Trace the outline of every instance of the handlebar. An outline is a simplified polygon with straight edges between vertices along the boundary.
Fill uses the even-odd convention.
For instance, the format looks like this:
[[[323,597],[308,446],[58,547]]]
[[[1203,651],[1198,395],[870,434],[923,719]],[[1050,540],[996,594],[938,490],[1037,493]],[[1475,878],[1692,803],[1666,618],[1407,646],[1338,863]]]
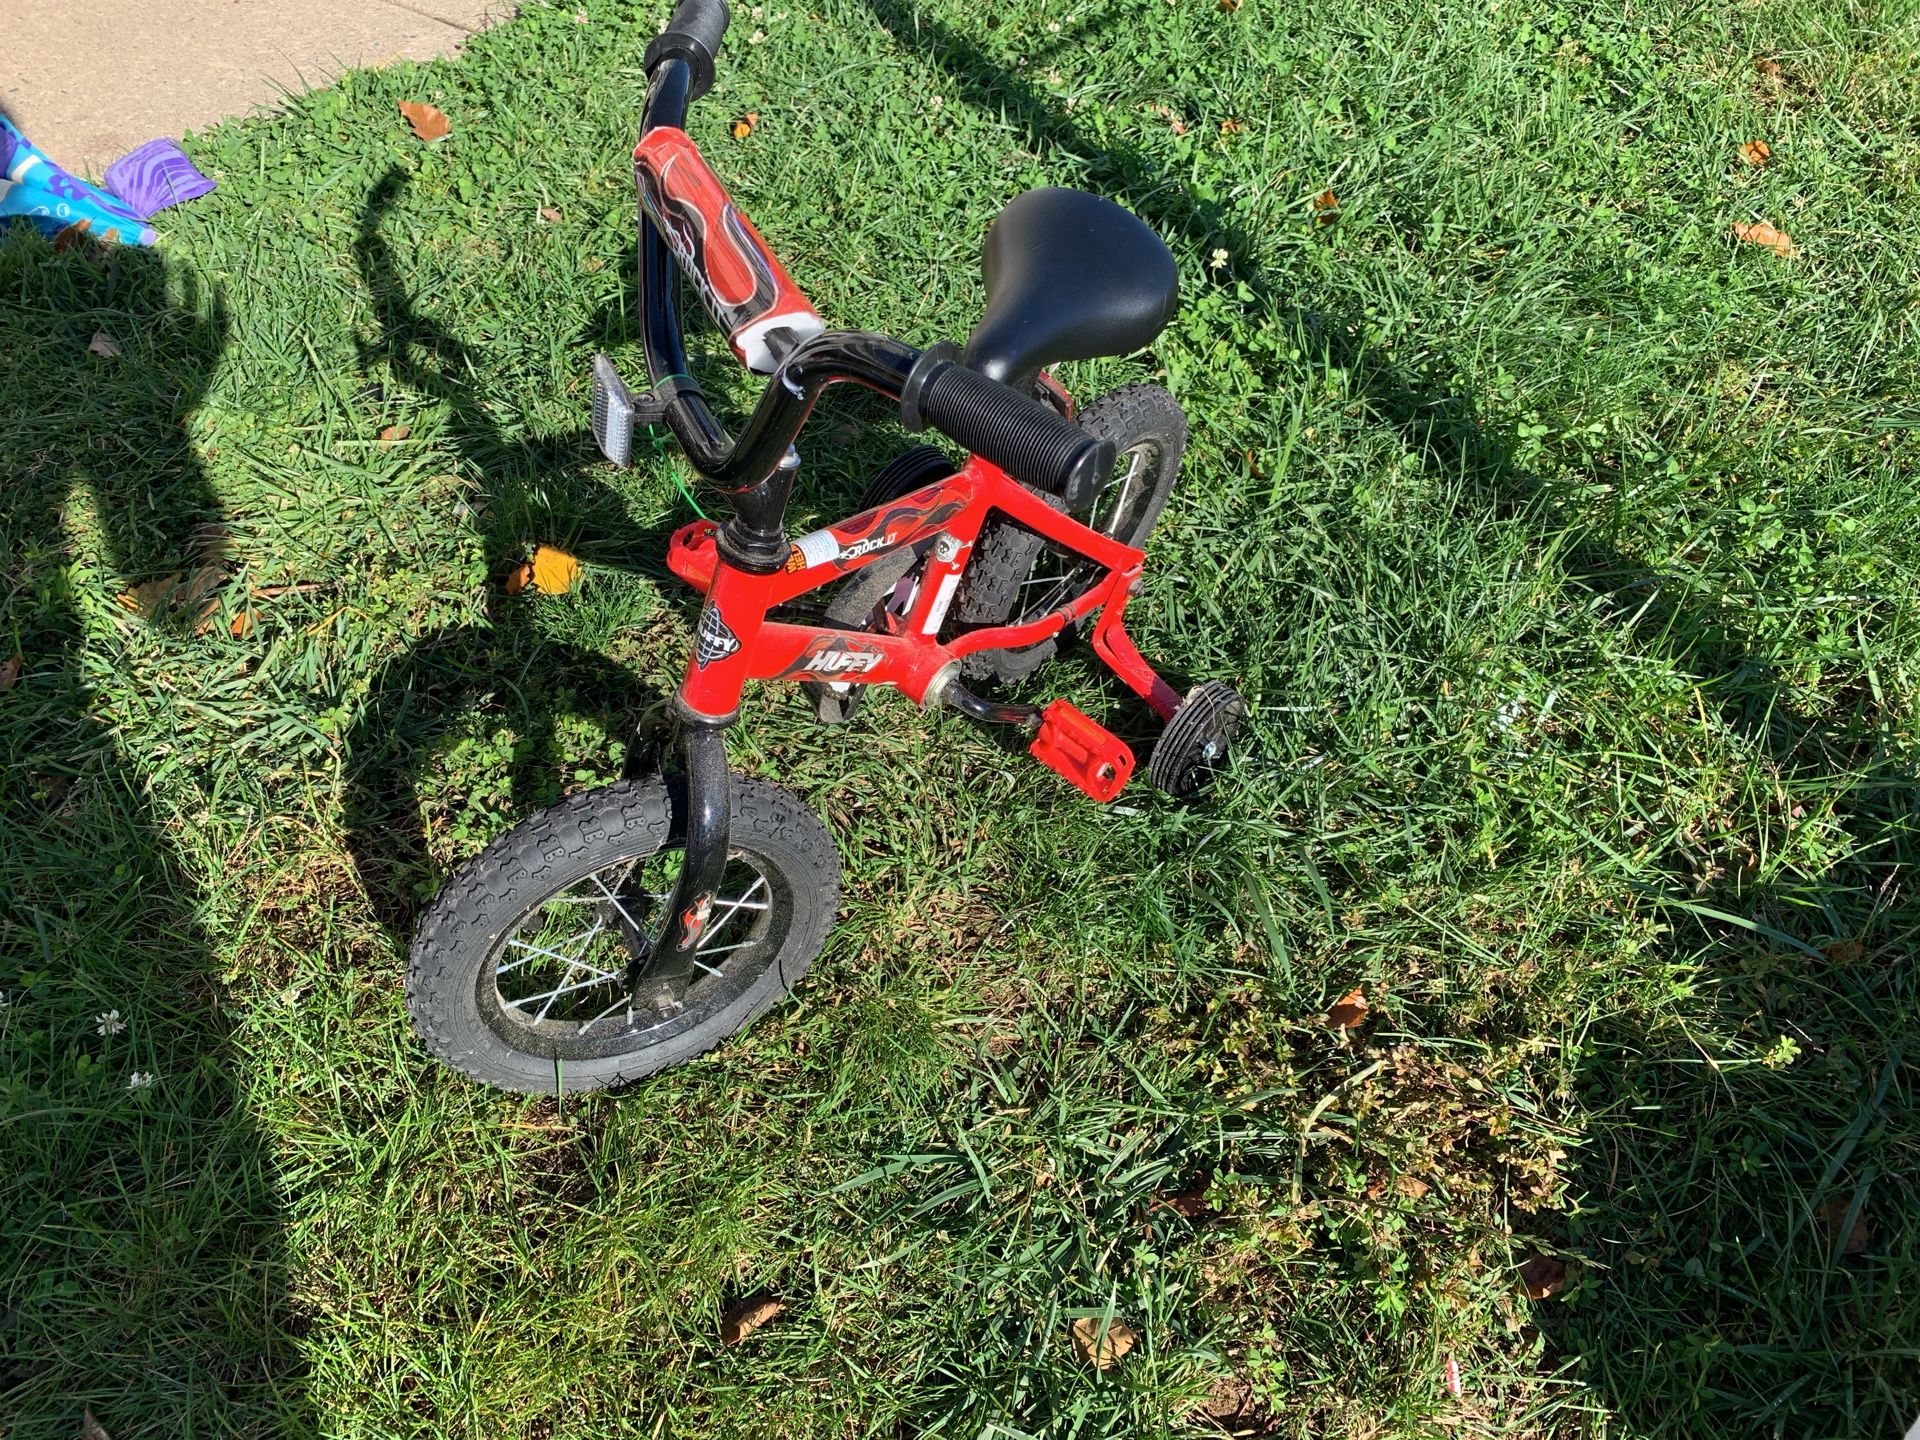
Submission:
[[[768,556],[785,556],[779,542],[790,476],[789,450],[822,387],[841,380],[867,385],[900,404],[903,423],[915,431],[931,427],[1031,486],[1061,495],[1077,509],[1112,469],[1115,451],[1043,402],[962,366],[951,344],[922,351],[870,332],[828,331],[681,132],[690,103],[708,90],[729,17],[726,0],[683,0],[645,54],[649,92],[635,161],[641,198],[640,295],[647,363],[667,423],[697,469],[717,485],[754,499],[747,529],[762,537]],[[690,275],[744,362],[773,374],[740,439],[731,440],[690,379],[673,287],[676,264]]]
[[[649,46],[644,56],[644,69],[650,76],[659,62],[671,58],[683,59],[689,64],[692,80],[688,101],[698,100],[712,87],[716,63],[730,18],[727,0],[681,0],[665,28]]]

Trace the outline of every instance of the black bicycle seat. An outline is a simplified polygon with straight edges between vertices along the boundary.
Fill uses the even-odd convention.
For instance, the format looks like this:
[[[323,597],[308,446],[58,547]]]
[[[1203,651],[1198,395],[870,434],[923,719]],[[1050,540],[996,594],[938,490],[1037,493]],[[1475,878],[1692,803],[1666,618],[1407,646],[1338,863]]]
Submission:
[[[1178,279],[1174,260],[1163,242],[1137,217],[1105,198],[1070,189],[1041,187],[1018,196],[999,213],[983,246],[987,305],[968,342],[962,363],[990,378],[1022,388],[1039,369],[1062,361],[1131,353],[1150,343],[1170,319],[1178,300]]]

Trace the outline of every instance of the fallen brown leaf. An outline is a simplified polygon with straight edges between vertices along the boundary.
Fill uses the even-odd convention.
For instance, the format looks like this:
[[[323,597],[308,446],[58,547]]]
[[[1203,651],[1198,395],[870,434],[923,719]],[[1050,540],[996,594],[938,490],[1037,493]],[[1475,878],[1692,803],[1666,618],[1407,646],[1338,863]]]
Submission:
[[[731,1345],[738,1344],[754,1331],[781,1315],[786,1307],[784,1302],[763,1293],[742,1300],[729,1307],[722,1318],[721,1337],[724,1344]]]
[[[1533,1254],[1519,1266],[1518,1275],[1523,1293],[1530,1299],[1539,1300],[1548,1298],[1563,1288],[1567,1272],[1564,1262],[1549,1256]]]
[[[1251,1382],[1237,1376],[1226,1376],[1212,1382],[1201,1404],[1201,1412],[1214,1420],[1232,1423],[1253,1420],[1259,1412]]]
[[[1099,1317],[1083,1317],[1072,1322],[1070,1332],[1073,1348],[1081,1360],[1104,1372],[1113,1368],[1137,1345],[1138,1333],[1117,1318],[1104,1324]]]
[[[504,588],[509,595],[517,595],[523,592],[533,580],[533,567],[531,562],[523,562],[509,569],[504,580]]]
[[[555,595],[566,593],[575,585],[582,571],[581,562],[570,554],[555,547],[542,544],[536,547],[530,561],[532,582],[542,594]]]
[[[1771,158],[1770,146],[1763,140],[1754,140],[1741,144],[1737,151],[1750,166],[1759,167],[1767,165]]]
[[[90,340],[87,348],[91,354],[105,358],[116,358],[122,353],[119,345],[103,331],[96,330]]]
[[[1153,112],[1166,120],[1176,136],[1184,136],[1187,132],[1189,127],[1182,117],[1168,106],[1164,104],[1157,104],[1152,107]]]
[[[22,667],[22,657],[17,653],[0,662],[0,694],[11,690],[18,681]]]
[[[1865,946],[1859,940],[1840,940],[1832,943],[1825,947],[1825,954],[1830,961],[1843,965],[1855,963],[1862,958],[1865,952]]]
[[[1331,224],[1336,217],[1339,204],[1338,196],[1332,188],[1327,188],[1313,197],[1312,204],[1315,224]]]
[[[758,111],[747,111],[733,121],[731,127],[732,138],[744,139],[751,135],[759,123],[760,115]]]
[[[1219,128],[1222,136],[1244,132],[1246,128],[1245,122],[1236,118],[1230,118],[1221,122]]]
[[[1757,73],[1770,77],[1778,77],[1781,73],[1781,67],[1776,60],[1762,56],[1754,61],[1754,67]]]
[[[1362,989],[1357,987],[1332,1005],[1325,1020],[1329,1027],[1344,1030],[1352,1029],[1362,1024],[1368,1016],[1370,1008]]]
[[[404,101],[398,103],[398,110],[408,122],[417,138],[426,143],[436,143],[446,138],[450,133],[451,127],[448,117],[436,107],[423,102]]]
[[[1851,1205],[1851,1196],[1836,1196],[1820,1205],[1817,1215],[1830,1245],[1840,1240],[1842,1228]],[[1842,1254],[1848,1256],[1858,1255],[1864,1252],[1871,1242],[1871,1231],[1863,1211],[1847,1230],[1840,1248]]]
[[[1218,0],[1218,7],[1222,12],[1231,13],[1241,8],[1242,0]]]
[[[150,617],[169,604],[182,581],[182,576],[177,573],[141,582],[116,597],[117,602],[124,608],[145,617]]]
[[[1791,258],[1796,252],[1789,235],[1766,222],[1751,223],[1739,222],[1733,226],[1733,234],[1737,240],[1747,243],[1764,246],[1783,258]]]
[[[404,424],[392,424],[381,429],[378,433],[378,439],[384,443],[394,443],[407,439],[410,434],[410,427]]]
[[[1209,1178],[1203,1176],[1181,1192],[1165,1197],[1160,1203],[1185,1218],[1194,1219],[1203,1217],[1211,1212],[1206,1198],[1210,1184]]]
[[[550,223],[558,223],[563,217],[562,211],[557,208],[549,207],[541,207],[538,212],[539,217],[542,221]]]
[[[83,1411],[83,1417],[79,1440],[111,1440],[110,1435],[94,1416],[89,1407]]]
[[[241,610],[235,614],[230,624],[230,633],[235,640],[243,638],[250,633],[254,626],[253,616],[250,610]]]

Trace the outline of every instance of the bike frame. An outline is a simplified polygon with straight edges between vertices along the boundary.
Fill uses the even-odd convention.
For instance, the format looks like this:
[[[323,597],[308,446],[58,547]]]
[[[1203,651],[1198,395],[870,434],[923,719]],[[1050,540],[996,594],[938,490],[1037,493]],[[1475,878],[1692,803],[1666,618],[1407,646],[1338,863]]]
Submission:
[[[674,572],[707,597],[680,694],[687,709],[709,716],[733,716],[748,679],[891,685],[919,704],[937,700],[964,658],[981,650],[1018,648],[1044,640],[1098,611],[1092,634],[1095,651],[1165,721],[1181,698],[1142,658],[1122,626],[1125,606],[1141,574],[1145,555],[1059,512],[977,455],[950,478],[793,541],[785,568],[773,574],[755,574],[728,563],[716,545],[717,526],[704,520],[676,532],[667,557]],[[1106,571],[1077,596],[1034,621],[968,631],[944,643],[936,639],[981,530],[997,510]],[[834,630],[768,618],[771,611],[843,579],[891,551],[933,542],[918,593],[893,632]]]

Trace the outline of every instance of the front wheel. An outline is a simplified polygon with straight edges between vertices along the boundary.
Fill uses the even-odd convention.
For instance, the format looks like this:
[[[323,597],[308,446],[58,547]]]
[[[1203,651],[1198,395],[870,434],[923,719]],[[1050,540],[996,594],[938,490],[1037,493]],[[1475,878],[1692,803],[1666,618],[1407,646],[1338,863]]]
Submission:
[[[625,781],[578,795],[527,819],[462,866],[428,908],[413,942],[407,978],[407,1001],[415,1028],[430,1048],[454,1068],[483,1083],[530,1093],[576,1092],[630,1082],[696,1057],[741,1030],[790,991],[822,947],[837,906],[839,866],[829,835],[796,795],[771,783],[735,778],[731,786],[731,856],[696,956],[694,974],[674,1003],[662,1009],[645,1001],[645,953],[661,937],[684,850],[686,794],[678,781]],[[640,936],[638,961],[625,937]]]

